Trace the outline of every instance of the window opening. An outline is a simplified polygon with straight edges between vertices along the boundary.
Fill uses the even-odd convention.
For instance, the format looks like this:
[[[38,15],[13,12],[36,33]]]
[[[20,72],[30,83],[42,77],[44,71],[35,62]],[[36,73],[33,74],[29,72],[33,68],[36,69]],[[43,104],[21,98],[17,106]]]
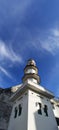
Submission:
[[[17,107],[15,107],[15,113],[14,118],[18,117],[17,116]]]
[[[38,103],[39,107],[38,114],[41,114],[42,116],[42,112],[41,107],[42,109],[41,103]]]
[[[59,118],[56,117],[56,121],[58,126],[59,126]]]
[[[20,117],[22,110],[21,104],[20,103],[19,106],[19,114],[18,114]]]
[[[44,105],[44,111],[46,116],[48,116],[48,109],[47,105]]]
[[[55,103],[51,102],[53,110],[54,108],[55,110],[54,104]]]

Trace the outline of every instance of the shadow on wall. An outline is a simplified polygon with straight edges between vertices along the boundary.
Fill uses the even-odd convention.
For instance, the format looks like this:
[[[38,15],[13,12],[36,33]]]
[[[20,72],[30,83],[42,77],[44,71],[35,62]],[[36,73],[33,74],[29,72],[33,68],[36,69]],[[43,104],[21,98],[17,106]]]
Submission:
[[[48,105],[45,101],[45,103],[41,100],[42,101],[39,103],[40,102],[36,103],[37,110],[34,114],[34,118],[36,130],[58,130],[58,129],[54,115],[52,108],[52,107],[49,101],[48,100]]]

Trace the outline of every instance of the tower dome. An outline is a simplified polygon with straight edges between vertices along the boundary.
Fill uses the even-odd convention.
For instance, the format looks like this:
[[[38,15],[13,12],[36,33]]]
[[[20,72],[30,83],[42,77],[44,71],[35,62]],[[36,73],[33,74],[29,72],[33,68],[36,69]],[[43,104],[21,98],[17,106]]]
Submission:
[[[31,65],[36,66],[36,64],[34,60],[33,59],[29,59],[27,65]]]
[[[36,63],[33,59],[29,59],[26,66],[25,65],[24,71],[24,75],[22,80],[23,80],[24,83],[26,80],[30,80],[36,83],[40,83],[40,77],[38,75],[38,68],[36,67]]]

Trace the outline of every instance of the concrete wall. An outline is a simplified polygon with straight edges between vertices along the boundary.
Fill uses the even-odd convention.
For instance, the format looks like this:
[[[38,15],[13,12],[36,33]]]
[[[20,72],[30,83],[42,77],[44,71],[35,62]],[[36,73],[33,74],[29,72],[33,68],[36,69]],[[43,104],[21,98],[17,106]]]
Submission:
[[[58,117],[59,119],[59,107],[56,105],[54,105],[54,109],[53,109],[55,117]]]
[[[19,100],[18,98],[18,102],[17,100],[13,107],[12,113],[11,114],[10,121],[9,125],[8,130],[27,130],[27,120],[28,106],[28,98],[27,91],[23,96],[22,94],[22,98],[21,96]],[[17,108],[20,103],[22,107],[22,111],[20,116],[19,117],[17,113],[17,116],[16,118],[14,118],[14,110],[16,106]]]
[[[57,130],[58,128],[57,129],[57,124],[53,113],[51,104],[49,100],[49,99],[46,98],[41,96],[40,98],[39,94],[37,94],[29,90],[29,94],[28,105],[28,130]],[[41,103],[42,105],[42,115],[38,114],[38,111],[39,107],[38,103]],[[45,115],[44,109],[44,105],[47,105],[48,107],[48,116]]]
[[[58,130],[57,124],[54,116],[51,104],[48,98],[46,98],[30,90],[29,90],[20,97],[16,101],[14,104],[11,116],[8,130]],[[14,118],[15,108],[16,106],[18,109],[18,106],[20,103],[22,107],[22,111],[20,116],[19,117],[17,113],[17,116],[16,118]],[[48,115],[47,117],[44,111],[44,105],[47,105],[48,109],[47,112],[48,110]],[[41,116],[40,114],[38,114],[39,107],[38,103],[41,103],[41,108],[42,112]]]
[[[55,117],[59,119],[59,104],[58,107],[55,103],[54,105],[54,109],[53,110]],[[58,130],[59,130],[59,123],[57,123],[58,127]]]

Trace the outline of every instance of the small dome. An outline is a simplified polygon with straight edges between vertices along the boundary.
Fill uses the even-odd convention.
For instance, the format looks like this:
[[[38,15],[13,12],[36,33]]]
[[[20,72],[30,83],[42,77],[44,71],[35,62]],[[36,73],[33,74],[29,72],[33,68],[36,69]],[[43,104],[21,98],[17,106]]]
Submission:
[[[33,59],[29,59],[27,65],[31,65],[36,66],[36,64],[34,60]]]

